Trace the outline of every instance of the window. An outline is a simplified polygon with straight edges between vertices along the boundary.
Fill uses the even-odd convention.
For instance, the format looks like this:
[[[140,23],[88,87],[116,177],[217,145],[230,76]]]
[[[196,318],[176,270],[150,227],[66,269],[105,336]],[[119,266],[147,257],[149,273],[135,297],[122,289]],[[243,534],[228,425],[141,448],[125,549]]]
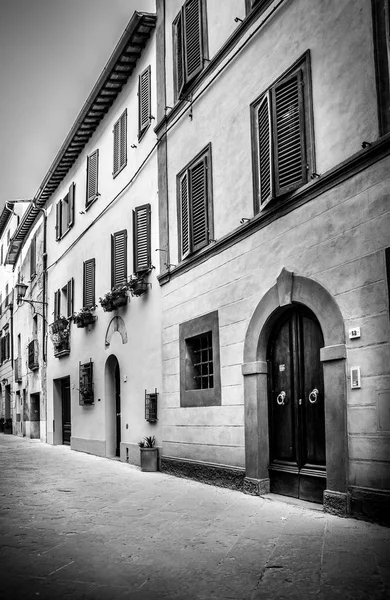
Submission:
[[[255,7],[256,9],[259,5],[262,7],[259,11],[265,10],[272,0],[245,0],[246,10],[247,13],[251,12]]]
[[[111,271],[111,286],[114,287],[123,285],[123,283],[127,281],[127,230],[123,230],[113,234],[111,237],[112,244]]]
[[[151,268],[151,208],[149,203],[142,206],[136,207],[133,213],[133,234],[134,250],[133,254],[134,264],[134,273],[141,273],[147,271]]]
[[[375,62],[376,70],[378,112],[379,120],[380,134],[383,135],[390,131],[390,4],[389,0],[372,0]]]
[[[56,208],[56,241],[62,238],[72,226],[74,222],[74,214],[75,192],[75,185],[76,184],[72,183],[69,188],[68,194],[61,200],[57,203]]]
[[[10,357],[10,335],[7,331],[0,339],[1,349],[1,362],[3,362],[9,359]]]
[[[54,321],[58,320],[62,316],[69,318],[73,315],[73,295],[74,281],[72,277],[67,283],[64,287],[60,290],[55,291],[54,296]]]
[[[199,406],[221,405],[220,361],[219,350],[219,331],[218,310],[179,325],[180,361],[180,403],[182,407]]]
[[[113,174],[114,178],[126,165],[127,161],[127,112],[126,109],[118,120],[114,125],[113,132]]]
[[[34,236],[31,241],[30,250],[30,279],[32,279],[36,274],[36,237]]]
[[[3,264],[4,257],[3,256],[3,245],[1,245],[0,256],[0,264]]]
[[[92,360],[88,363],[83,364],[79,363],[79,405],[94,404],[94,395],[93,372],[93,365]]]
[[[5,289],[5,294],[4,307],[6,308],[8,306],[9,302],[9,296],[8,298],[9,292],[9,288],[8,284],[6,284]]]
[[[255,212],[261,210],[271,201],[304,185],[315,170],[314,159],[314,139],[312,121],[312,109],[309,70],[309,53],[300,60],[251,105],[253,140],[253,161],[255,188]]]
[[[95,305],[95,258],[88,260],[84,262],[83,269],[83,307],[91,307]]]
[[[207,41],[205,0],[186,0],[175,20],[173,24],[174,60],[174,70],[176,98],[179,98],[189,85],[204,68],[204,63],[207,58]]]
[[[177,182],[179,211],[179,236],[181,248],[180,250],[182,259],[202,248],[208,245],[212,237],[212,212],[211,159],[211,145],[205,150],[201,152],[178,176]]]
[[[141,74],[139,77],[138,96],[139,109],[138,110],[138,140],[140,140],[143,136],[150,125],[151,113],[151,68],[149,65]]]
[[[86,202],[86,208],[99,196],[98,189],[98,167],[99,151],[97,150],[87,157],[87,179]]]

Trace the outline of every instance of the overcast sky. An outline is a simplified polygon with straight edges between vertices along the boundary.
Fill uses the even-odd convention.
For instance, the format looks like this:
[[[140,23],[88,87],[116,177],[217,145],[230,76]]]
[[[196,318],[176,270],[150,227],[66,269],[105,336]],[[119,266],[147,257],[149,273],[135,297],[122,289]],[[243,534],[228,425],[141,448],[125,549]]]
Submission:
[[[155,12],[155,0],[0,0],[0,211],[7,199],[33,198],[54,158],[134,11]]]

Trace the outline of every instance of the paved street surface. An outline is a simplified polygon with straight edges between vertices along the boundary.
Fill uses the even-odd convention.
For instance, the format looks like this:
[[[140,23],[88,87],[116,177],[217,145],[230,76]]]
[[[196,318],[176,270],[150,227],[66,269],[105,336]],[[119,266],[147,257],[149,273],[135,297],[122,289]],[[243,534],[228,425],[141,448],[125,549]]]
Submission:
[[[105,600],[127,599],[140,600],[181,599],[186,600],[239,599],[252,600],[282,599],[359,600],[390,598],[390,529],[374,524],[327,515],[304,504],[285,502],[275,495],[260,498],[158,473],[142,473],[138,468],[119,462],[72,451],[64,446],[51,447],[38,441],[0,435],[0,506],[1,510],[0,575],[0,598],[54,600],[70,599]]]

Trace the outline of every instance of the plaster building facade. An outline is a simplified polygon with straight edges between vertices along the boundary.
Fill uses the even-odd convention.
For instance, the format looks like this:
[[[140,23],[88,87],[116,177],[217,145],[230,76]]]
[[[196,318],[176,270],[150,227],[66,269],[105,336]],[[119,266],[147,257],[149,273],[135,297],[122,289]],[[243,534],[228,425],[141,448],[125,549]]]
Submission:
[[[325,504],[326,510],[370,516],[387,512],[390,486],[390,365],[388,273],[389,221],[389,121],[388,2],[338,1],[323,3],[261,0],[224,3],[223,12],[217,0],[174,0],[159,4],[164,24],[157,36],[160,80],[156,132],[160,139],[159,154],[160,247],[167,250],[169,266],[159,276],[163,299],[163,352],[162,467],[170,472],[237,486],[252,494],[270,491]]]
[[[158,270],[153,263],[158,242],[157,158],[156,137],[151,126],[156,105],[155,15],[135,12],[99,79],[76,120],[20,225],[15,247],[14,264],[21,247],[22,239],[31,228],[40,211],[45,217],[47,262],[45,271],[48,332],[47,349],[47,443],[52,444],[69,444],[72,449],[110,457],[119,456],[124,460],[139,465],[139,442],[145,435],[160,438],[158,395],[161,389],[161,330],[160,287],[157,281]]]

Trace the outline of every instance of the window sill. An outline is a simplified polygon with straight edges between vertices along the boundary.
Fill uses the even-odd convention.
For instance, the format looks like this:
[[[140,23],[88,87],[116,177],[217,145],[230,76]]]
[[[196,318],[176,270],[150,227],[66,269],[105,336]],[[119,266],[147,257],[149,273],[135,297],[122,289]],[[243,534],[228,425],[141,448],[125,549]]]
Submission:
[[[85,205],[85,209],[87,212],[90,208],[96,201],[100,195],[99,193]]]
[[[56,239],[57,242],[61,241],[67,234],[70,231],[72,227],[71,225],[60,237]],[[35,278],[35,275],[34,276]]]
[[[127,165],[127,159],[126,161],[117,171],[112,173],[113,179],[115,179],[124,169]]]

